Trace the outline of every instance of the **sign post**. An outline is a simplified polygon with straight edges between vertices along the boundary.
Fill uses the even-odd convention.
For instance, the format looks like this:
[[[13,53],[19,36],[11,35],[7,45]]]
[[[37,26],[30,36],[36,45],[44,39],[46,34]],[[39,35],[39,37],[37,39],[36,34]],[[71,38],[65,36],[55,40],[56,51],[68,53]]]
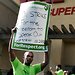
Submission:
[[[29,2],[21,3],[18,17],[16,25],[17,29],[18,27],[16,34],[14,36],[12,43],[12,48],[15,49],[28,51],[43,52],[49,50],[46,48],[48,47],[44,45],[44,41],[48,39],[47,36],[48,38],[48,28],[50,19],[50,15],[51,5],[47,3],[43,2],[35,1],[31,1]]]

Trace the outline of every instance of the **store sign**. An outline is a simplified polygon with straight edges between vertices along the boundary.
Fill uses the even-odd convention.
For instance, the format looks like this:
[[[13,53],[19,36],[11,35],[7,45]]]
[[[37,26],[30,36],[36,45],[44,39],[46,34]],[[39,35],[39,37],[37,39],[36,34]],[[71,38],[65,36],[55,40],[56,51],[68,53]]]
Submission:
[[[48,3],[50,3],[50,0],[20,0],[20,3],[22,3],[30,1],[44,1]]]
[[[59,3],[64,2],[64,0],[24,0],[20,0],[21,3],[31,1],[44,1],[48,3],[52,3],[52,2],[53,1],[53,3]]]
[[[75,6],[71,6],[73,7],[65,7],[55,8],[51,9],[51,15],[54,16],[67,15],[73,15],[75,12]]]
[[[50,0],[50,2],[53,1],[53,3],[60,3],[65,1],[63,0]]]
[[[48,49],[46,45],[45,46],[44,41],[48,39],[48,31],[50,16],[49,12],[50,14],[51,5],[47,3],[43,2],[41,2],[35,1],[37,2],[33,1],[29,1],[31,2],[21,3],[18,17],[17,21],[16,26],[18,29],[13,39],[12,46],[13,49],[32,51],[40,51],[38,52],[48,51]]]

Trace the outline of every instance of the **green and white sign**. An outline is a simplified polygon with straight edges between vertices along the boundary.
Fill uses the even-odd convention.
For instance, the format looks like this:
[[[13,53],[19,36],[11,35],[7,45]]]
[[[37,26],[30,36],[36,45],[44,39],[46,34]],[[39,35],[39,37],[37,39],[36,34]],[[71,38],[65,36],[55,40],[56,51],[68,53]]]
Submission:
[[[44,41],[47,40],[48,36],[48,28],[50,19],[50,15],[51,5],[47,3],[43,2],[35,1],[29,1],[31,2],[22,3],[20,6],[20,8],[17,21],[16,26],[18,28],[16,34],[14,36],[12,43],[12,47],[13,49],[29,51],[34,51],[39,52],[37,51],[41,52],[48,51],[48,50],[47,46],[44,45]]]

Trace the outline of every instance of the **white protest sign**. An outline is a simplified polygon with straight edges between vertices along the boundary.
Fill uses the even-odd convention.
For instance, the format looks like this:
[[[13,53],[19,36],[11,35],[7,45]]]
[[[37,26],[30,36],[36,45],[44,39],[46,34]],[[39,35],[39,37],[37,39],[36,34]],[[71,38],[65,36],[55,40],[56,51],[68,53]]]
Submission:
[[[15,49],[22,50],[37,51],[41,52],[49,50],[46,48],[48,47],[44,45],[44,41],[47,40],[48,34],[48,27],[50,18],[50,14],[51,6],[50,4],[44,2],[34,1],[29,1],[31,2],[22,3],[20,6],[19,14],[18,17],[16,25],[17,29],[18,28],[13,40],[12,44],[12,48]]]

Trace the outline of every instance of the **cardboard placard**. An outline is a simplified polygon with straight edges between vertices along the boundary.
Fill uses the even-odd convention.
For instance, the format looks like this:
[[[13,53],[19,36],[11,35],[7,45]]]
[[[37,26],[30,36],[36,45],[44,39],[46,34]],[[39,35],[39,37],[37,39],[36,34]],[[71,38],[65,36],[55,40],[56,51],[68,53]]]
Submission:
[[[48,34],[48,28],[50,19],[50,15],[51,5],[47,3],[43,2],[35,1],[31,1],[29,2],[21,3],[19,12],[17,21],[16,26],[18,28],[16,34],[14,36],[12,43],[12,48],[14,49],[23,50],[27,51],[26,50],[30,51],[34,51],[38,52],[39,50],[39,52],[48,51],[48,50],[47,46],[44,45],[44,41],[47,40]]]

